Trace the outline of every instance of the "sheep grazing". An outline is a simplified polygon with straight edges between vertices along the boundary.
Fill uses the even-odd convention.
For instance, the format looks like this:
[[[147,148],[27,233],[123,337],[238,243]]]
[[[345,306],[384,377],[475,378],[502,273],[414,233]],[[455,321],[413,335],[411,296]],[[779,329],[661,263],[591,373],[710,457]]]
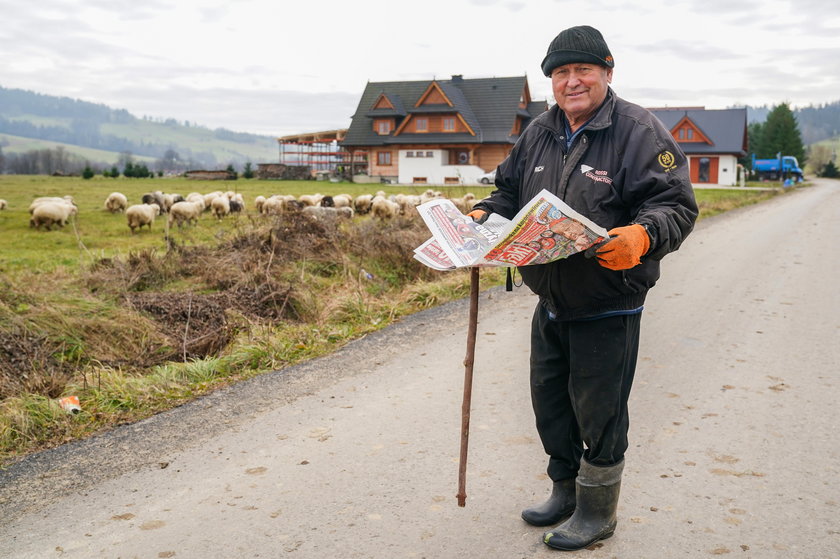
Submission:
[[[161,191],[154,191],[156,192],[148,193],[144,194],[141,198],[141,203],[149,205],[156,204],[160,208],[160,212],[164,212],[166,207],[163,194]]]
[[[203,211],[207,208],[204,196],[201,194],[196,192],[192,192],[186,197],[185,201],[191,202],[201,207],[201,211]]]
[[[263,204],[262,207],[261,213],[265,215],[277,215],[292,211],[297,211],[303,207],[303,204],[298,201],[294,196],[290,195],[275,194],[268,197]]]
[[[72,196],[67,195],[63,197],[40,197],[33,200],[30,205],[28,210],[31,215],[37,206],[43,203],[51,202],[68,203],[75,206],[74,201]]]
[[[340,194],[333,197],[334,207],[353,207],[353,197],[349,194]]]
[[[257,195],[259,196],[256,196],[254,201],[254,205],[258,213],[262,214],[263,212],[263,207],[266,201],[265,197],[261,195]]]
[[[371,203],[371,213],[376,218],[383,219],[390,219],[399,215],[400,207],[398,203],[381,196],[375,196]]]
[[[230,206],[230,199],[226,196],[222,195],[214,198],[211,203],[211,208],[214,216],[218,219],[220,219],[229,214],[231,209]]]
[[[124,212],[127,207],[127,198],[124,194],[117,192],[112,192],[107,198],[104,204],[104,209],[112,213]]]
[[[163,200],[162,212],[169,212],[173,204],[180,201],[184,201],[183,195],[172,193],[162,194]]]
[[[181,201],[174,203],[170,209],[169,216],[169,224],[176,223],[179,228],[186,222],[188,225],[197,223],[200,216],[204,208],[203,197],[193,202],[187,201]]]
[[[229,205],[230,213],[237,213],[241,212],[244,208],[244,202],[238,199],[234,198],[229,201]]]
[[[421,203],[421,198],[417,195],[413,195],[397,194],[393,199],[399,206],[399,215],[410,215],[413,209]]]
[[[77,210],[76,206],[65,201],[47,201],[39,204],[34,208],[30,221],[30,226],[40,230],[42,224],[48,230],[52,230],[53,225],[63,227],[71,216],[76,214]]]
[[[357,214],[366,214],[370,212],[372,203],[373,195],[369,194],[364,194],[356,197],[353,201],[353,206]]]
[[[7,201],[4,199],[0,199],[0,210],[4,210],[7,206]]]
[[[127,221],[133,235],[136,229],[141,229],[143,225],[147,225],[150,231],[156,216],[162,212],[159,204],[139,204],[130,206],[125,213]]]
[[[467,193],[462,197],[458,198],[454,198],[451,200],[460,211],[464,214],[469,213],[477,202],[476,196],[472,193]]]
[[[318,206],[324,196],[318,193],[311,195],[302,195],[298,197],[298,200],[306,206]]]
[[[443,197],[443,193],[439,191],[435,191],[431,189],[428,189],[420,195],[421,203],[424,203],[434,199],[438,199]]]

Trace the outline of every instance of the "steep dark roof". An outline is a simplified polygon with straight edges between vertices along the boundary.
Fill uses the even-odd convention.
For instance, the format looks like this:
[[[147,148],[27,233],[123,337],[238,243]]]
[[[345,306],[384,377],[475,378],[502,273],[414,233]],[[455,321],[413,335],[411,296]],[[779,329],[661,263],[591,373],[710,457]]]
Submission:
[[[425,93],[432,81],[369,82],[363,93],[346,135],[341,144],[347,146],[384,145],[412,143],[420,144],[447,143],[515,143],[517,136],[510,134],[517,115],[532,118],[547,109],[546,102],[531,102],[526,113],[517,107],[527,82],[526,76],[494,78],[466,79],[456,76],[449,80],[434,80],[453,105],[436,105],[415,107],[418,100]],[[423,113],[458,112],[477,135],[473,136],[468,133],[435,133],[388,135],[379,135],[373,128],[373,118],[380,116],[397,116],[397,128],[405,115]],[[405,111],[401,115],[399,110],[370,109],[383,93],[393,105]],[[528,124],[524,121],[522,129]]]
[[[668,130],[672,130],[683,118],[687,117],[714,145],[701,142],[681,142],[680,145],[686,154],[721,153],[731,153],[740,157],[746,155],[745,148],[747,137],[747,112],[745,108],[714,110],[708,110],[700,108],[688,109],[649,109],[663,123]]]

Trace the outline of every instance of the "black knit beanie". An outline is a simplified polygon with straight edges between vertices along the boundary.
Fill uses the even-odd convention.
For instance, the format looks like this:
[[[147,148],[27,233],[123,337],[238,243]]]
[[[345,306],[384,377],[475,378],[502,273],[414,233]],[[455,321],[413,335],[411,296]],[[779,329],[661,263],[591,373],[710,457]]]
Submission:
[[[614,67],[614,61],[609,49],[601,33],[596,29],[590,26],[575,26],[567,29],[559,33],[549,45],[547,55],[543,60],[541,66],[543,72],[546,77],[550,76],[553,69],[559,66],[572,63],[593,63],[611,68]]]

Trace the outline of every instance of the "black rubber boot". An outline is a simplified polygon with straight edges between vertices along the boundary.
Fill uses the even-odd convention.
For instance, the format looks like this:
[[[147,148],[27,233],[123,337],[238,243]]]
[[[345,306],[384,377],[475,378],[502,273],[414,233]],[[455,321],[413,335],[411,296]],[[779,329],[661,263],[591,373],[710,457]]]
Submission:
[[[575,508],[575,478],[568,478],[563,480],[553,482],[552,492],[549,498],[542,504],[532,507],[524,509],[521,514],[522,518],[528,523],[534,526],[550,526],[558,523],[566,517],[572,514]]]
[[[581,459],[581,467],[576,480],[576,507],[572,516],[560,525],[545,533],[543,541],[548,546],[556,549],[570,551],[582,549],[598,541],[612,536],[617,525],[616,512],[624,461],[612,466],[601,467],[590,464]]]

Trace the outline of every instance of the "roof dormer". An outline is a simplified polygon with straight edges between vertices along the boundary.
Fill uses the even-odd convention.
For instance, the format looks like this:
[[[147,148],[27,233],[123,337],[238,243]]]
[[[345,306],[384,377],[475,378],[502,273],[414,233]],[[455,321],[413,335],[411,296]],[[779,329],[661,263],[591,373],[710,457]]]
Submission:
[[[715,145],[686,114],[671,130],[671,134],[678,143],[705,143],[709,145]]]

